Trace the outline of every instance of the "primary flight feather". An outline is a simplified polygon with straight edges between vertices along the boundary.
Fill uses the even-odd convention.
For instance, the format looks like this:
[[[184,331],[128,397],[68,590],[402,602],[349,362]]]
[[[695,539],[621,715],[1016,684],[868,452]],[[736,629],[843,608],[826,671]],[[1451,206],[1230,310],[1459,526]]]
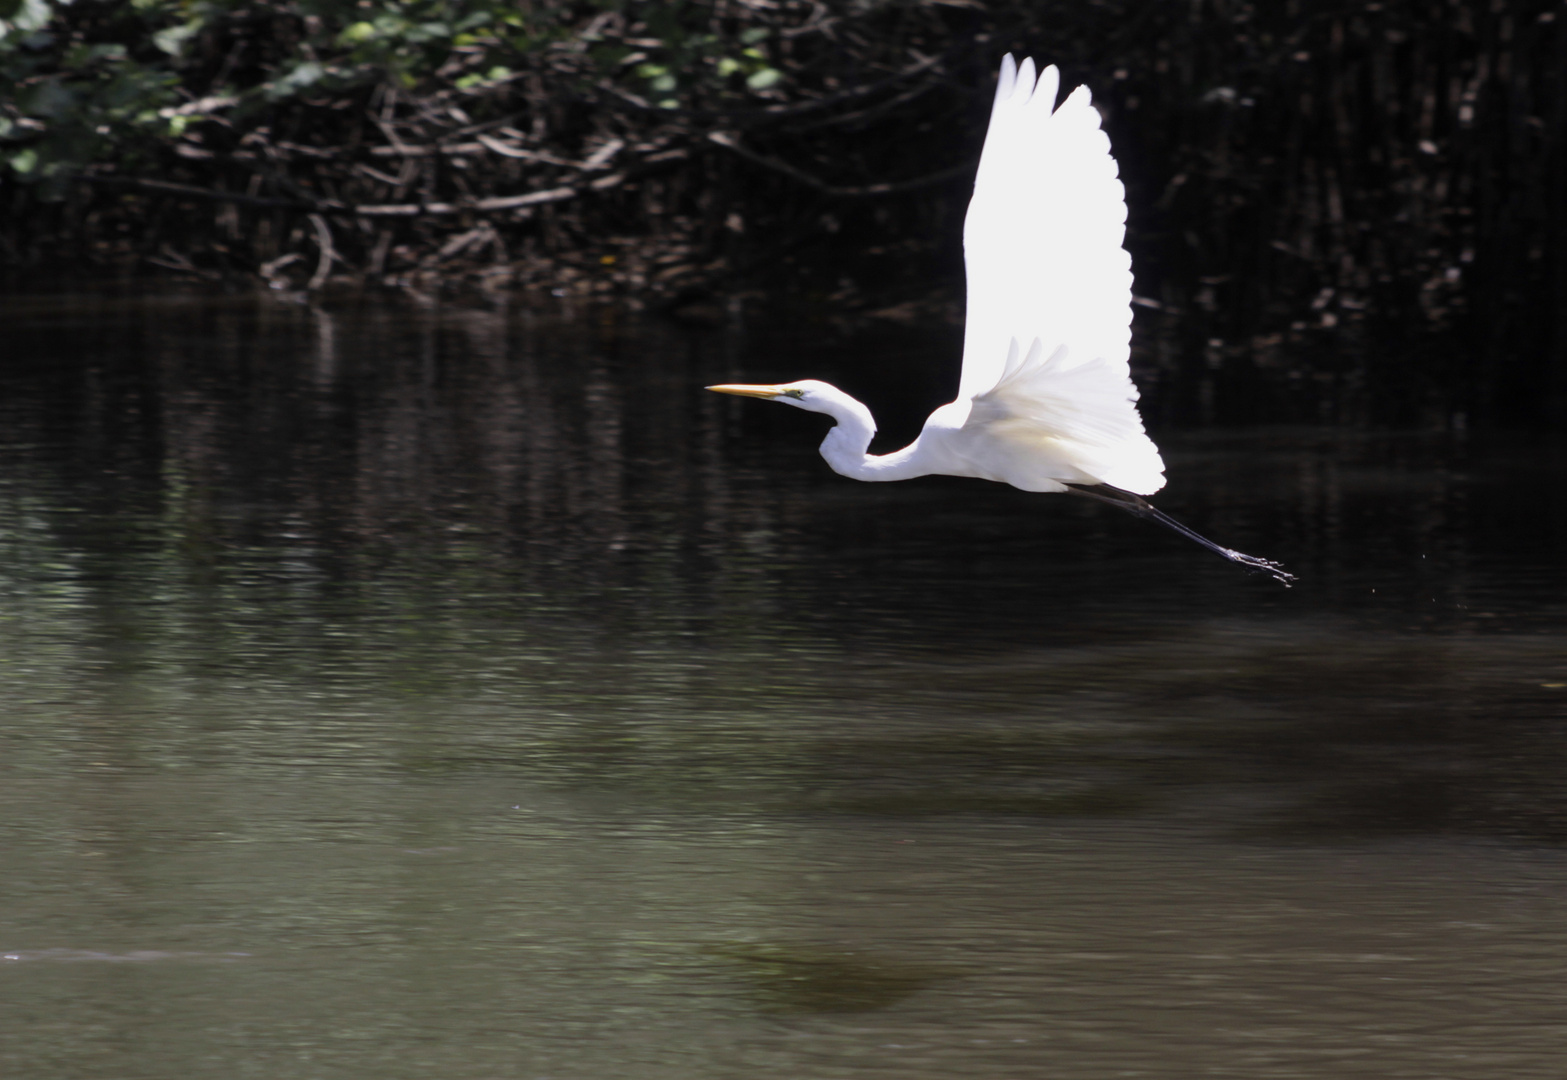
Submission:
[[[932,413],[914,443],[886,456],[866,453],[876,427],[867,407],[833,386],[813,379],[773,385],[724,384],[708,390],[774,400],[830,415],[836,420],[820,451],[834,471],[855,479],[880,482],[941,473],[1003,482],[1027,491],[1086,495],[1165,525],[1235,563],[1268,573],[1287,585],[1293,579],[1275,564],[1222,547],[1169,518],[1142,499],[1165,485],[1163,459],[1143,429],[1129,367],[1132,274],[1129,255],[1123,248],[1126,214],[1124,187],[1087,87],[1078,87],[1057,107],[1059,73],[1053,65],[1037,75],[1032,58],[1017,65],[1009,54],[1004,60],[964,228],[968,297],[961,380],[957,399]]]

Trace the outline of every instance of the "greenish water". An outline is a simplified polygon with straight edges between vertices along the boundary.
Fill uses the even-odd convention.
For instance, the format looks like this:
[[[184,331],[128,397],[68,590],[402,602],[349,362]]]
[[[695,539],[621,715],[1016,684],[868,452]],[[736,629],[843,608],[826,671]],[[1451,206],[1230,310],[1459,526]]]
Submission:
[[[318,312],[261,298],[90,295],[11,297],[0,310],[0,860],[0,1076],[19,1077],[1015,1078],[1021,1076],[1556,1077],[1567,1050],[1567,453],[1559,441],[1299,430],[1162,436],[1173,477],[1159,504],[1227,545],[1283,560],[1302,580],[1287,591],[1111,510],[955,479],[861,486],[827,472],[816,418],[700,391],[733,377],[825,376],[870,401],[894,445],[942,398],[956,344],[893,328],[739,321],[695,329],[616,316],[365,306]]]

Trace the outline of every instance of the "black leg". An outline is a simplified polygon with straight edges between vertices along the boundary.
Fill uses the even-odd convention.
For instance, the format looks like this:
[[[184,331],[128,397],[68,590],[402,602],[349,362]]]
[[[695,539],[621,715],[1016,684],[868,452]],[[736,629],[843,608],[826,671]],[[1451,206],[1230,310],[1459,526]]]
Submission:
[[[1204,537],[1157,509],[1140,496],[1106,485],[1100,485],[1094,490],[1069,485],[1067,489],[1069,493],[1093,499],[1119,508],[1141,518],[1161,524],[1220,556],[1251,571],[1266,573],[1287,587],[1295,580],[1295,576],[1286,572],[1275,562],[1247,555],[1224,547]]]

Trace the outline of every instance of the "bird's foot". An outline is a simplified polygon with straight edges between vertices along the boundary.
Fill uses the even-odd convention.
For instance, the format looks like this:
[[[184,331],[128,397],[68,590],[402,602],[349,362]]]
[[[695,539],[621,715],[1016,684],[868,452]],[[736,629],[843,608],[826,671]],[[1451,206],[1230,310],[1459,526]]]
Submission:
[[[1297,580],[1296,576],[1283,570],[1279,563],[1224,548],[1223,552],[1229,560],[1251,571],[1267,574],[1286,587],[1290,587],[1293,582]]]

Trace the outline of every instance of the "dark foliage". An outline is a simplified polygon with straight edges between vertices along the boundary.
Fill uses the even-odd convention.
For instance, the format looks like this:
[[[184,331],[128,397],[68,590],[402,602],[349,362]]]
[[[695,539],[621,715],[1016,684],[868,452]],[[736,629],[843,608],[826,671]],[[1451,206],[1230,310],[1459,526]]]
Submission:
[[[911,317],[959,310],[961,216],[999,54],[1010,49],[1059,62],[1067,82],[1091,85],[1124,168],[1142,315],[1139,361],[1151,413],[1164,420],[1288,420],[1431,425],[1553,423],[1567,417],[1567,269],[1562,132],[1567,125],[1567,44],[1560,5],[1540,0],[1392,0],[1386,3],[947,3],[750,2],[526,4],[453,0],[76,4],[7,1],[0,13],[20,26],[0,42],[3,255],[14,263],[137,258],[199,276],[314,290],[335,282],[526,287],[674,305],[717,292],[760,290]]]

